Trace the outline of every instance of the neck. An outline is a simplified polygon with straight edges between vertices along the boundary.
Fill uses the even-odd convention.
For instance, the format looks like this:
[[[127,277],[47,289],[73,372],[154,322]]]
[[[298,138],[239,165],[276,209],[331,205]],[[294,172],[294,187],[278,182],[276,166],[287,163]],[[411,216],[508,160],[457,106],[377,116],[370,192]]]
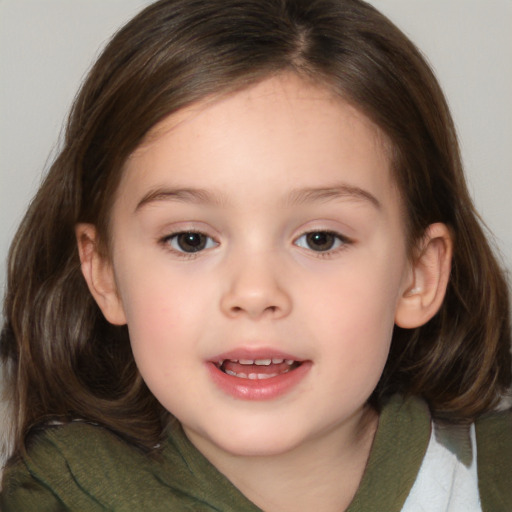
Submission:
[[[250,500],[265,512],[296,512],[302,510],[314,510],[318,512],[339,512],[347,508],[355,495],[366,465],[378,422],[378,414],[368,406],[361,413],[347,421],[285,453],[268,456],[253,456],[247,457],[228,454],[203,443],[189,432],[188,436],[200,451]]]

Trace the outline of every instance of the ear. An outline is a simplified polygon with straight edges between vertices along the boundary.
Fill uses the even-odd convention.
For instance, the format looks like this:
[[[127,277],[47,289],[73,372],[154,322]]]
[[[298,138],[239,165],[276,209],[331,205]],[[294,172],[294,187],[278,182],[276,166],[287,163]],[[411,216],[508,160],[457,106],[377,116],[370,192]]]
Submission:
[[[126,319],[122,303],[117,291],[114,273],[111,263],[106,257],[99,252],[97,241],[97,232],[95,226],[91,224],[81,223],[76,225],[75,232],[81,264],[81,270],[90,291],[106,319],[111,323],[117,325],[122,325],[126,324]]]
[[[437,313],[444,299],[450,275],[453,245],[451,235],[447,225],[440,223],[435,223],[428,227],[417,250],[412,264],[411,271],[396,310],[395,321],[396,325],[403,328],[416,328],[426,323]]]

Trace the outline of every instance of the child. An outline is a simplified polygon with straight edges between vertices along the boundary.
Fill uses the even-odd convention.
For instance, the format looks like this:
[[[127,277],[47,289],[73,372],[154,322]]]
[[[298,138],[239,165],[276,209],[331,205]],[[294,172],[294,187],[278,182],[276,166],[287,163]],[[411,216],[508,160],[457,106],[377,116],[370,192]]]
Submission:
[[[63,147],[23,221],[11,248],[2,353],[14,407],[14,454],[5,471],[1,501],[4,511],[67,510],[369,511],[438,510],[504,511],[512,508],[512,413],[494,411],[511,384],[508,289],[474,211],[465,185],[453,123],[436,80],[414,46],[387,19],[360,0],[161,0],[144,10],[115,36],[91,71],[72,109]]]

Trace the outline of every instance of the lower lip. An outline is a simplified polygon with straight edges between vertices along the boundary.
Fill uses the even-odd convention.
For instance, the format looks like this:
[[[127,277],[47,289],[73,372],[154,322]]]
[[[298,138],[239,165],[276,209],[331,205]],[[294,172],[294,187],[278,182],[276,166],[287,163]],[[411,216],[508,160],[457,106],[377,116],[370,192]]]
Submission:
[[[311,367],[312,363],[306,360],[298,367],[288,372],[267,379],[253,380],[246,378],[241,378],[229,375],[223,372],[213,363],[207,364],[211,377],[215,384],[225,393],[237,399],[252,401],[261,400],[271,400],[281,396],[289,392],[294,388],[305,378]]]

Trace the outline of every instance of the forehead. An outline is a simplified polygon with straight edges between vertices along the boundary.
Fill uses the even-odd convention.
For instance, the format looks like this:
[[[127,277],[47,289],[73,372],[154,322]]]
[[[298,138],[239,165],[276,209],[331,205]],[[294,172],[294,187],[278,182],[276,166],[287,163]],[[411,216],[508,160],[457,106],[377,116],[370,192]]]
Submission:
[[[235,88],[235,92],[221,93],[215,94],[171,114],[152,128],[132,155],[142,152],[162,137],[184,124],[211,118],[220,110],[226,122],[232,119],[238,121],[240,116],[246,111],[259,114],[263,117],[267,115],[268,127],[272,128],[273,113],[268,117],[268,110],[260,108],[262,102],[272,103],[275,109],[295,109],[296,112],[313,107],[323,114],[331,113],[333,117],[337,116],[339,107],[343,106],[344,113],[347,118],[351,117],[365,128],[373,139],[382,149],[387,150],[390,144],[388,139],[382,131],[366,116],[346,98],[327,83],[304,78],[292,72],[284,72],[273,77],[267,78],[253,85],[243,88]],[[297,116],[297,127],[300,120]]]
[[[196,186],[226,179],[232,187],[237,184],[242,188],[258,179],[291,185],[300,183],[306,188],[316,186],[320,180],[337,181],[336,172],[352,181],[352,185],[377,189],[390,181],[388,141],[381,130],[356,108],[326,87],[303,80],[292,74],[282,74],[232,94],[208,98],[169,116],[151,130],[143,142],[128,159],[120,188],[124,189],[130,184],[140,189],[172,181],[177,186],[192,184]]]

